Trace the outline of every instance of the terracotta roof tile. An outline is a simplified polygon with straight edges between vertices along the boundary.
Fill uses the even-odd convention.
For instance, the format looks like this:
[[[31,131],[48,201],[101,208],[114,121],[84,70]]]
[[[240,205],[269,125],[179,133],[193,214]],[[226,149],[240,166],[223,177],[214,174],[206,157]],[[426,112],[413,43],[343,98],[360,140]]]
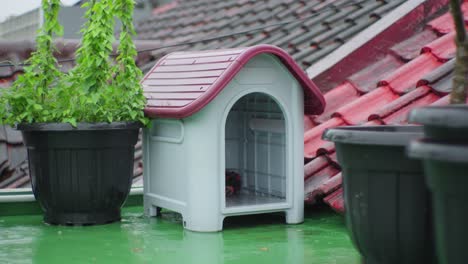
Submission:
[[[411,103],[400,109],[396,112],[390,115],[383,119],[386,125],[387,124],[406,124],[407,122],[407,118],[408,114],[411,110],[415,108],[429,105],[438,100],[439,100],[440,96],[432,92],[431,92],[416,100]]]
[[[368,92],[377,88],[377,85],[380,80],[391,72],[395,71],[397,69],[404,64],[401,60],[392,55],[388,55],[383,58],[378,60],[371,65],[357,72],[349,77],[348,79],[360,92],[364,93]]]
[[[219,40],[212,40],[170,48],[165,48],[143,54],[138,59],[138,65],[147,70],[153,65],[155,60],[160,58],[168,53],[180,50],[200,50],[224,48],[234,48],[259,43],[278,44],[295,58],[302,67],[306,68],[340,46],[362,30],[377,21],[382,16],[405,1],[401,0],[388,1],[374,0],[361,1],[357,4],[350,4],[348,0],[313,0],[309,1],[295,0],[278,1],[274,0],[231,0],[219,1],[199,0],[197,1],[180,1],[155,9],[153,17],[140,22],[136,26],[139,39],[152,40],[153,46],[160,46],[208,38],[286,21],[305,19],[285,26],[273,26],[246,35],[242,34]],[[13,179],[19,183],[8,186],[29,186],[27,171],[27,161],[23,161],[21,170],[8,168],[8,178]],[[0,87],[8,87],[17,73],[21,73],[21,68],[4,68],[0,69]],[[317,152],[324,153],[333,153],[334,146],[328,142],[318,142],[313,157]],[[137,150],[134,171],[136,176],[135,181],[141,181],[142,167],[139,150]],[[9,60],[22,61],[28,56],[13,54],[13,57],[1,57]],[[315,125],[315,121],[308,117],[305,121],[309,120],[309,128]],[[17,140],[12,140],[14,144],[9,146],[20,146]],[[64,70],[71,68],[72,64],[66,64]],[[318,46],[311,45],[314,41],[318,42]],[[0,171],[0,189],[2,181],[2,176]],[[324,9],[328,4],[331,8]],[[302,36],[308,34],[307,38]]]
[[[441,66],[430,72],[424,76],[418,81],[417,86],[426,85],[440,93],[448,93],[451,89],[451,80],[453,76],[453,71],[455,60],[456,59],[452,59]]]
[[[440,60],[445,61],[449,60],[455,57],[456,48],[454,40],[455,38],[455,33],[451,32],[429,43],[422,48],[422,53],[426,53],[430,52],[431,53]]]
[[[318,155],[317,150],[322,149],[326,142],[321,139],[322,134],[325,129],[340,126],[345,124],[341,118],[332,118],[327,121],[305,132],[304,137],[304,145],[305,143],[304,152],[305,150],[304,156],[307,158],[312,158]]]
[[[315,158],[311,161],[306,164],[304,168],[304,178],[305,180],[314,175],[319,171],[326,167],[330,165],[330,160],[326,155],[322,155]]]
[[[322,187],[325,184],[336,175],[339,173],[339,169],[331,165],[329,165],[320,170],[313,175],[306,179],[304,184],[305,188],[305,194],[306,192],[305,201],[308,203],[314,203],[319,195],[324,195]],[[331,184],[326,184],[329,185]],[[338,187],[340,186],[335,186]]]
[[[332,114],[332,117],[341,118],[346,124],[353,125],[358,125],[368,121],[368,117],[373,114],[384,106],[392,102],[399,97],[387,86],[383,86],[376,89],[362,96],[358,99],[353,101],[338,109],[336,112]]]
[[[421,32],[398,44],[391,48],[391,51],[401,59],[405,61],[411,60],[417,57],[421,52],[421,48],[425,45],[430,43],[438,38],[437,34],[432,30],[427,29]]]
[[[439,106],[448,105],[450,101],[450,95],[447,95],[437,100],[430,105],[432,106]]]
[[[445,34],[453,31],[454,29],[454,25],[453,20],[450,13],[445,13],[445,14],[435,19],[428,23],[428,26],[434,30],[441,34]],[[464,14],[465,22],[467,22],[468,20],[468,3],[466,2],[462,4],[462,10]]]
[[[338,173],[328,178],[324,177],[319,181],[309,181],[305,181],[305,190],[312,190],[309,192],[306,191],[305,202],[311,204],[315,203],[319,199],[324,197],[332,193],[340,188],[342,184],[342,173]],[[331,167],[330,172],[333,173],[337,172],[337,170]]]
[[[335,211],[341,214],[342,214],[345,212],[345,208],[343,196],[343,188],[340,188],[336,190],[336,191],[329,195],[324,198],[323,201],[327,204]]]
[[[344,105],[348,104],[353,101],[358,99],[360,97],[360,93],[357,90],[351,82],[346,82],[333,89],[325,94],[324,97],[327,103],[324,111],[321,115],[316,117],[314,121],[317,123],[322,123],[329,119],[334,112],[339,108]]]
[[[426,86],[421,86],[414,90],[385,105],[378,110],[371,114],[368,118],[369,121],[376,119],[380,119],[382,120],[392,114],[398,111],[404,107],[411,104],[415,101],[422,97],[426,96],[427,94],[431,93],[431,89]]]
[[[441,65],[443,64],[434,56],[430,53],[425,53],[412,60],[401,67],[386,77],[381,80],[378,84],[380,86],[388,86],[397,93],[402,94],[409,91],[409,90],[414,89],[418,81],[425,75]]]
[[[386,57],[364,67],[351,76],[347,78],[347,82],[337,86],[325,95],[325,99],[328,104],[324,114],[313,119],[316,126],[305,131],[304,142],[304,157],[310,161],[305,165],[307,169],[306,192],[306,202],[314,203],[317,199],[321,199],[336,211],[343,214],[344,210],[343,190],[340,188],[341,180],[327,177],[331,174],[323,174],[321,171],[337,168],[329,163],[333,161],[334,143],[321,140],[321,134],[326,128],[345,125],[377,125],[406,124],[409,111],[417,107],[432,105],[445,105],[449,103],[449,95],[444,95],[450,92],[454,64],[453,55],[455,51],[450,15],[444,15],[430,23],[431,28],[435,29],[437,34],[432,33],[426,29],[389,49]],[[463,8],[468,15],[468,4],[464,3]]]

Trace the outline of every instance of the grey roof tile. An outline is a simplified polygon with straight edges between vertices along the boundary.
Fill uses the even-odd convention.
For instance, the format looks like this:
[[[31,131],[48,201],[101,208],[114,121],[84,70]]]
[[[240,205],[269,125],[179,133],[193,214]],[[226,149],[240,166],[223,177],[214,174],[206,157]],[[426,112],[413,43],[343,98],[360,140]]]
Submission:
[[[22,144],[23,140],[21,132],[8,126],[4,126],[5,131],[6,133],[6,137],[7,141],[9,144],[20,145]]]
[[[172,44],[176,41],[187,41],[196,40],[250,30],[277,23],[298,20],[296,22],[280,26],[275,26],[243,35],[238,35],[219,40],[207,41],[200,43],[187,45],[185,49],[211,49],[225,47],[235,47],[265,43],[277,45],[293,53],[302,53],[295,58],[302,58],[301,54],[309,54],[311,43],[333,42],[334,47],[336,41],[343,43],[360,31],[376,21],[381,15],[395,7],[404,0],[387,1],[379,0],[369,0],[349,2],[348,0],[229,0],[222,1],[206,0],[197,0],[195,1],[181,1],[178,6],[162,14],[139,23],[137,27],[137,31],[141,39],[154,39],[160,41],[161,45]],[[152,57],[156,58],[174,50],[171,47],[166,50],[154,52]],[[315,51],[325,55],[321,48]],[[188,35],[197,36],[192,38],[183,38]],[[373,11],[374,17],[370,18]]]
[[[1,175],[3,170],[7,166],[1,166],[4,165],[7,163],[8,163],[9,157],[8,155],[7,144],[6,142],[0,142],[0,175]],[[3,169],[2,168],[3,167]]]
[[[334,27],[329,30],[328,30],[322,34],[319,35],[311,39],[311,43],[318,45],[332,39],[338,34],[342,32],[346,29],[350,27],[349,23],[343,23],[339,25]]]
[[[312,29],[312,30],[303,34],[300,36],[292,40],[291,43],[296,46],[302,44],[300,43],[305,43],[309,44],[313,42],[314,37],[316,37],[325,32],[329,30],[329,28],[325,26],[317,26],[313,28]]]
[[[181,50],[201,50],[244,46],[265,43],[277,45],[289,52],[298,63],[305,68],[328,54],[362,30],[376,21],[383,15],[405,1],[401,0],[370,0],[349,2],[349,0],[196,0],[181,1],[173,8],[140,22],[136,26],[139,39],[154,40],[154,46],[164,47],[164,46],[221,36],[252,29],[259,27],[289,21],[297,22],[279,26],[274,26],[246,34],[241,34],[220,39],[188,44],[180,46],[163,48],[147,53],[142,62],[137,64],[144,68],[151,68],[153,61],[170,52]],[[27,167],[20,169],[11,168],[8,164],[28,164],[24,159],[21,163],[21,150],[12,150],[21,147],[20,138],[9,131],[3,135],[8,139],[7,149],[11,148],[9,160],[2,165],[8,173],[2,175],[0,163],[0,185],[3,176],[16,179],[9,185],[15,187],[28,185]],[[5,76],[9,77],[22,68],[2,68],[0,74],[0,78]],[[135,175],[140,175],[142,169],[141,160],[136,159],[135,164]],[[8,60],[23,61],[23,54],[17,59],[14,55]],[[433,84],[439,85],[443,84],[442,79]],[[315,42],[319,42],[319,46],[310,45]],[[2,131],[0,126],[0,145],[2,136]],[[65,70],[72,65],[63,65]]]
[[[4,126],[0,126],[0,142],[6,142],[7,140],[7,138],[5,128]]]
[[[394,0],[390,1],[385,1],[388,3],[386,4],[381,6],[371,12],[371,16],[377,16],[381,17],[385,15],[387,13],[392,10],[403,2],[403,0]]]
[[[341,43],[335,42],[334,42],[327,45],[323,47],[324,48],[318,50],[309,56],[303,59],[303,63],[305,66],[309,66],[313,64],[313,63],[317,61],[324,56],[331,52],[337,48],[341,45]]]
[[[347,41],[347,40],[363,30],[373,23],[378,19],[374,17],[364,17],[363,19],[355,20],[347,29],[336,35],[335,39],[343,43]]]
[[[371,12],[375,9],[385,4],[384,2],[379,1],[375,1],[371,0],[373,1],[366,1],[369,3],[366,3],[363,7],[359,9],[355,12],[351,13],[347,18],[347,20],[354,20],[358,19],[363,16],[370,16]]]

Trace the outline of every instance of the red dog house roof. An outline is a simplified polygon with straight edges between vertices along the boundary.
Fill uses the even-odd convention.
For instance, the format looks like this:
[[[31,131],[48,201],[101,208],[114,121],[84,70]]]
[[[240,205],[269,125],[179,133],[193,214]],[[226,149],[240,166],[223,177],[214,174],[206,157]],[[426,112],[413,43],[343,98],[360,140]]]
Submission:
[[[277,47],[269,45],[258,45],[246,48],[204,51],[176,52],[167,55],[159,60],[153,68],[143,78],[142,83],[147,102],[145,112],[148,117],[159,117],[182,118],[190,116],[200,110],[218,95],[221,90],[226,86],[250,59],[257,55],[266,53],[276,55],[301,85],[304,91],[304,112],[309,115],[322,113],[325,105],[324,98],[319,90],[303,71],[286,52]]]

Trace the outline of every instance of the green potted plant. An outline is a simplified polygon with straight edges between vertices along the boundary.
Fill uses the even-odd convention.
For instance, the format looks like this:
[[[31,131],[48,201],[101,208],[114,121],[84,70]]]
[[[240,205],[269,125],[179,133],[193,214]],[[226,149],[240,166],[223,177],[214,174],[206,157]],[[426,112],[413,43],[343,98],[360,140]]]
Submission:
[[[147,123],[143,113],[145,101],[139,82],[141,74],[134,61],[136,51],[131,37],[135,34],[132,19],[134,0],[90,0],[82,6],[88,8],[84,18],[88,19],[82,30],[83,35],[80,47],[76,52],[76,66],[68,73],[62,73],[53,54],[54,50],[53,37],[63,31],[57,20],[60,7],[60,0],[42,0],[44,23],[36,39],[37,48],[28,61],[29,65],[25,68],[25,72],[0,98],[1,123],[15,125],[21,130],[28,153],[30,174],[34,194],[44,210],[44,222],[52,224],[77,225],[102,224],[120,220],[120,209],[130,190],[133,173],[134,146],[137,140],[140,127]],[[122,24],[117,52],[118,56],[113,60],[114,24],[115,18],[119,19]]]
[[[425,138],[411,143],[408,152],[411,157],[422,159],[426,177],[426,182],[430,189],[432,194],[437,251],[440,263],[447,264],[468,263],[468,254],[465,245],[468,234],[468,208],[466,204],[468,200],[468,109],[466,103],[466,93],[468,70],[468,40],[466,34],[464,17],[458,0],[451,0],[450,7],[455,25],[457,50],[453,82],[449,106],[420,108],[414,110],[410,113],[409,120],[414,123],[423,124]]]

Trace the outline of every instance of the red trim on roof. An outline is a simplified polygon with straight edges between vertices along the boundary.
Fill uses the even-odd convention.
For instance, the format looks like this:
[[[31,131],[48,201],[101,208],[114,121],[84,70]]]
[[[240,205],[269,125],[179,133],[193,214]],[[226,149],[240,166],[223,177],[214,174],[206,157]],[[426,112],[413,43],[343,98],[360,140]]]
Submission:
[[[325,99],[319,90],[306,74],[286,52],[276,46],[268,45],[258,45],[251,47],[239,49],[206,51],[180,52],[172,53],[160,59],[152,69],[145,76],[141,82],[148,102],[144,113],[149,117],[185,118],[199,111],[216,97],[229,83],[240,70],[254,57],[261,54],[270,54],[275,55],[298,81],[304,90],[304,112],[309,115],[322,113],[325,106]]]

